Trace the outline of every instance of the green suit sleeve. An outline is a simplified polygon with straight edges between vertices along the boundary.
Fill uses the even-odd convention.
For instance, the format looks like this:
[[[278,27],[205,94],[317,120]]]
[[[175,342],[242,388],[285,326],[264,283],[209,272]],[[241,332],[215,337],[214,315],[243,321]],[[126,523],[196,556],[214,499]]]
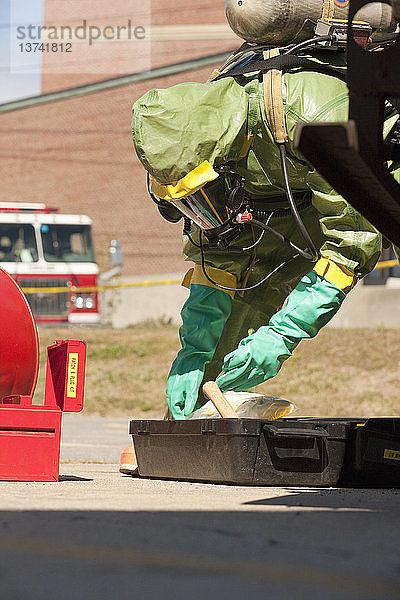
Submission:
[[[379,258],[381,247],[381,236],[373,226],[364,218],[341,196],[335,192],[313,168],[298,160],[304,158],[293,148],[293,139],[296,126],[299,121],[313,122],[324,121],[329,122],[348,121],[348,90],[345,82],[335,77],[313,72],[287,73],[283,78],[283,91],[287,126],[290,141],[289,150],[297,169],[297,182],[295,173],[291,180],[294,188],[308,187],[313,193],[312,202],[318,214],[321,231],[325,239],[319,251],[321,256],[329,258],[338,264],[343,265],[358,277],[362,277],[371,271]],[[386,135],[397,118],[390,115],[384,125],[384,135]]]
[[[382,235],[341,196],[331,189],[322,181],[317,182],[320,176],[314,173],[309,176],[310,187],[313,192],[312,202],[319,214],[320,227],[325,240],[319,251],[320,255],[330,259],[338,264],[342,264],[359,278],[365,276],[375,267],[380,255],[382,244]]]
[[[345,293],[328,280],[312,271],[305,275],[288,297],[286,305],[271,318],[268,325],[260,327],[256,332],[241,341],[237,349],[225,357],[221,375],[215,380],[222,390],[244,391],[273,377],[277,374],[283,362],[288,358],[301,339],[314,337],[318,332],[336,313],[345,297]]]

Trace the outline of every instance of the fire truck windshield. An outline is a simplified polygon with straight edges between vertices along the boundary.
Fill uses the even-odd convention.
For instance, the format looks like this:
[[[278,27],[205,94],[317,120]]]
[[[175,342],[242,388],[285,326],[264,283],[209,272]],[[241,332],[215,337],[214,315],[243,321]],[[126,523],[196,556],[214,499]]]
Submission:
[[[89,225],[80,225],[42,224],[40,227],[44,257],[46,261],[53,262],[95,262],[91,233]]]
[[[32,225],[24,224],[0,223],[0,262],[38,262],[38,253],[34,229]]]

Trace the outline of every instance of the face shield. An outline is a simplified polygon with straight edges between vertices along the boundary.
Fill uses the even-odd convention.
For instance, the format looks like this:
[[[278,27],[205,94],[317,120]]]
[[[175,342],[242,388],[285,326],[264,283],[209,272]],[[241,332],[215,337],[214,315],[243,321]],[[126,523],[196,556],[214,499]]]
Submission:
[[[168,220],[167,213],[171,214],[171,208],[179,215],[183,216],[191,221],[201,229],[209,241],[210,245],[220,245],[227,246],[240,232],[240,228],[234,220],[240,209],[246,202],[246,195],[244,187],[245,181],[233,168],[231,164],[225,164],[212,170],[212,177],[201,186],[196,185],[202,180],[192,177],[191,182],[181,180],[174,186],[160,186],[155,180],[150,177],[149,184],[149,192],[153,200],[158,204],[160,213]],[[188,189],[192,184],[196,183],[192,189]]]

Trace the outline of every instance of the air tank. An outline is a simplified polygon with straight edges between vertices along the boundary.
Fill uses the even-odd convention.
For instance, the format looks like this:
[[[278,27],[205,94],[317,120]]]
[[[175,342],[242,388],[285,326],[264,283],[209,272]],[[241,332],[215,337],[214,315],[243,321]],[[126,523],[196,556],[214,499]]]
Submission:
[[[225,7],[226,17],[231,28],[238,36],[249,42],[263,43],[273,46],[278,46],[290,42],[299,42],[312,37],[316,22],[320,17],[325,16],[336,19],[347,19],[349,0],[293,0],[225,0]],[[357,20],[367,21],[373,28],[382,31],[393,31],[392,7],[386,3],[374,2],[363,7],[357,14]]]
[[[392,0],[393,9],[394,13],[395,19],[400,20],[400,0]]]

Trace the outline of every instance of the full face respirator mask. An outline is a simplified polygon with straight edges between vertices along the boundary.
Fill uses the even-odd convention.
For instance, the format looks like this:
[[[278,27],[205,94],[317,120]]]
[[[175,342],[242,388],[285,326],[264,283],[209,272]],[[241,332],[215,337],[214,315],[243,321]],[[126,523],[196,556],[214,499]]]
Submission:
[[[213,169],[219,174],[217,178],[207,183],[195,192],[178,199],[164,200],[156,197],[151,188],[151,180],[148,176],[148,190],[151,197],[156,204],[161,215],[170,222],[177,222],[183,217],[196,225],[204,234],[210,247],[225,249],[234,239],[240,235],[241,227],[237,216],[244,210],[248,199],[244,188],[245,179],[238,174],[229,163]]]

